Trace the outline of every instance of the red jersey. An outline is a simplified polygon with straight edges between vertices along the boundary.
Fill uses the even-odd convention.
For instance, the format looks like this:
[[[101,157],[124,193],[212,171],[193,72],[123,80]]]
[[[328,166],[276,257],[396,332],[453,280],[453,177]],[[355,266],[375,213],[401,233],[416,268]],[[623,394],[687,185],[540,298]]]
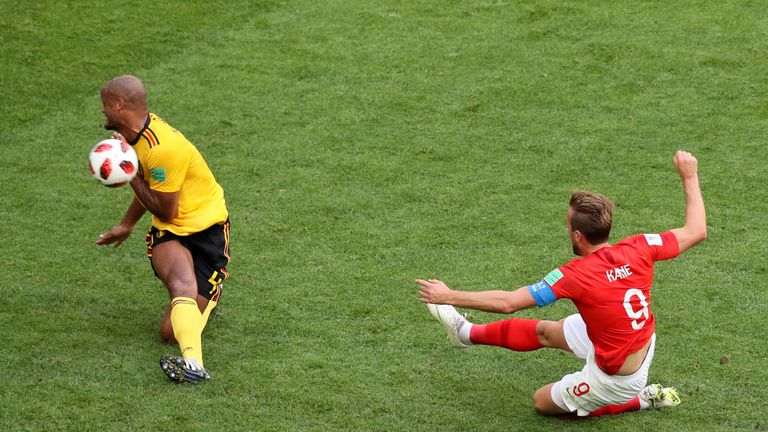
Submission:
[[[588,335],[594,346],[596,364],[608,375],[616,374],[628,356],[643,347],[654,333],[655,322],[651,307],[651,292],[654,262],[674,258],[680,253],[677,239],[671,231],[659,234],[642,234],[629,237],[614,245],[600,249],[582,258],[577,258],[550,273],[546,278],[556,297],[571,299],[585,322]]]

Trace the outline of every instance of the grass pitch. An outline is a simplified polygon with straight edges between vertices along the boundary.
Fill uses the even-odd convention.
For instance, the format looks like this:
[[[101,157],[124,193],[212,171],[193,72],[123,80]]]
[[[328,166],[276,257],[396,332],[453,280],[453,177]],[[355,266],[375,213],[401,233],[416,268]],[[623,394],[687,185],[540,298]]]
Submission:
[[[767,124],[768,8],[759,2],[667,2],[455,1],[369,2],[323,1],[91,2],[0,3],[0,87],[0,178],[4,186],[0,208],[1,264],[0,431],[348,430],[624,430],[757,431],[767,428],[768,345],[765,341],[767,206],[764,139]],[[617,202],[613,240],[639,232],[655,232],[683,224],[683,193],[670,159],[678,147],[697,155],[709,221],[709,240],[678,259],[657,265],[654,304],[659,339],[650,381],[679,387],[684,403],[676,410],[635,413],[575,423],[535,416],[529,399],[537,388],[581,367],[581,362],[561,352],[516,353],[485,347],[462,351],[452,349],[417,297],[414,279],[435,276],[460,289],[518,288],[572,258],[563,222],[571,189],[582,188],[607,194]],[[120,219],[131,198],[130,191],[103,188],[87,175],[86,156],[92,144],[108,135],[102,128],[99,89],[107,79],[126,72],[141,77],[148,87],[151,109],[185,133],[201,150],[225,190],[233,225],[233,259],[221,307],[206,331],[203,350],[214,380],[198,388],[169,384],[156,364],[161,355],[177,351],[159,342],[158,323],[167,299],[142,252],[146,218],[122,249],[97,248],[94,239]],[[555,320],[575,311],[567,301],[519,315]],[[471,318],[481,322],[500,317],[476,312]]]

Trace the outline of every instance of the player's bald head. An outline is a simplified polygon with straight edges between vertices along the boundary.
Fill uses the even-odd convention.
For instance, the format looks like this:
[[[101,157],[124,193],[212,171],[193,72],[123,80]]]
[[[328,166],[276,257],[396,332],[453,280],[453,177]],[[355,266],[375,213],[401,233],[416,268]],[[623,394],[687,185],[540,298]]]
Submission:
[[[131,75],[122,75],[114,78],[107,82],[102,89],[102,94],[109,97],[121,100],[132,109],[147,110],[147,96],[145,87],[140,79]]]

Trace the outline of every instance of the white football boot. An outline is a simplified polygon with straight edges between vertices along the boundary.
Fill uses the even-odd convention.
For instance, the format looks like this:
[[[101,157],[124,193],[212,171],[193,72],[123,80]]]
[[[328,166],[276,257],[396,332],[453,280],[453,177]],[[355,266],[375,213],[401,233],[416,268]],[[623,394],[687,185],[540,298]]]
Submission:
[[[652,407],[657,409],[662,408],[675,407],[677,406],[682,402],[676,389],[672,387],[663,387],[659,384],[653,384],[644,388],[639,395],[641,399],[649,403]]]
[[[430,312],[437,320],[441,322],[451,343],[456,347],[463,348],[468,348],[472,345],[461,341],[459,337],[459,332],[464,325],[468,325],[470,324],[463,315],[461,315],[452,305],[435,304],[427,303],[427,306]]]

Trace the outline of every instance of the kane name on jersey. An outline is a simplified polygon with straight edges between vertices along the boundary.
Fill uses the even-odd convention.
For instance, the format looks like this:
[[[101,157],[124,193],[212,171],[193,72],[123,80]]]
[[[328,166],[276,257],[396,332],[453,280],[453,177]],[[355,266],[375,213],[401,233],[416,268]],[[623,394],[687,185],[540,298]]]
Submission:
[[[628,263],[621,266],[607,271],[606,270],[606,275],[609,282],[613,282],[619,279],[623,279],[628,277],[632,275],[632,272]]]

